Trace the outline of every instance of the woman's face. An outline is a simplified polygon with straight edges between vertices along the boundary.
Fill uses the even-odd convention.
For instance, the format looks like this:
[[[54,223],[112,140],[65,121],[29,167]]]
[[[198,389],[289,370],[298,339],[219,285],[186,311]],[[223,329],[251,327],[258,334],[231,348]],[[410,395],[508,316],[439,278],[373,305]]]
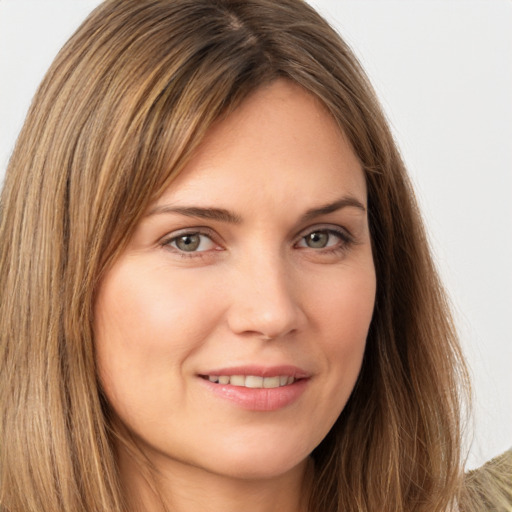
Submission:
[[[319,103],[297,86],[281,79],[253,94],[240,108],[212,129],[181,175],[149,209],[127,246],[101,282],[95,308],[95,334],[99,374],[106,395],[120,422],[132,433],[148,456],[162,468],[195,468],[222,475],[250,478],[277,476],[298,467],[326,435],[346,403],[358,377],[373,309],[376,283],[367,218],[365,177],[357,158],[335,124]]]

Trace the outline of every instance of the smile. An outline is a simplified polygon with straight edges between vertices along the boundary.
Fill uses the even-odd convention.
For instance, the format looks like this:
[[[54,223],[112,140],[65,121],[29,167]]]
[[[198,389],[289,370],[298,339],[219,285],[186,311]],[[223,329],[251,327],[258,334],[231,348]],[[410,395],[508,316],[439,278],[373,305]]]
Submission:
[[[214,395],[235,406],[247,410],[265,412],[276,411],[291,405],[300,399],[302,395],[309,386],[312,375],[310,372],[293,365],[266,366],[254,365],[244,365],[235,367],[210,369],[197,375],[204,388]]]
[[[208,375],[202,377],[214,383],[257,389],[263,388],[268,389],[276,388],[286,386],[294,383],[297,380],[292,376],[283,375],[279,376],[266,377],[251,375]]]

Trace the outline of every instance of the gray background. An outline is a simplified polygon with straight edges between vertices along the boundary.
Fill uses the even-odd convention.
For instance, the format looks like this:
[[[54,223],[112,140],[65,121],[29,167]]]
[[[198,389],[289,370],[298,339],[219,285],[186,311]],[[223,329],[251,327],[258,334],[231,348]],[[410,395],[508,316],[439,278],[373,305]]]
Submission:
[[[475,392],[474,433],[467,467],[475,467],[512,445],[512,340],[510,325],[512,313],[512,46],[512,3],[508,0],[397,0],[311,0],[354,48],[376,87],[410,171],[425,215],[438,265],[453,302],[463,345],[473,373]],[[16,137],[35,89],[59,48],[99,0],[0,0],[0,177],[4,171]]]

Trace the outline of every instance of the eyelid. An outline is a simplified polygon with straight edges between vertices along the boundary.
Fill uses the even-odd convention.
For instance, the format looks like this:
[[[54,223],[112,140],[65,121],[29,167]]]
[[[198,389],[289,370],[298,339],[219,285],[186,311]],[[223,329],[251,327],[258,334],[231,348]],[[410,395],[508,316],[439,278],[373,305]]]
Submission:
[[[204,257],[213,252],[224,249],[224,244],[219,241],[220,237],[217,232],[206,226],[193,226],[183,228],[170,232],[161,238],[158,243],[161,247],[165,248],[178,255],[184,257]],[[316,252],[324,252],[347,249],[349,246],[357,243],[355,238],[352,234],[346,227],[335,224],[324,223],[311,225],[301,230],[295,237],[294,248],[309,234],[320,231],[329,233],[339,237],[340,242],[334,246],[328,246],[324,248],[312,249]],[[216,247],[210,249],[199,251],[192,251],[188,252],[172,246],[171,243],[180,237],[187,235],[199,235],[208,237]]]
[[[345,242],[350,243],[355,242],[355,239],[351,232],[346,228],[342,226],[335,224],[326,224],[322,224],[312,225],[300,231],[300,232],[295,238],[297,243],[309,234],[319,231],[324,231],[336,234],[340,236]]]
[[[208,237],[216,246],[223,246],[219,241],[220,236],[213,230],[205,226],[195,226],[180,229],[171,232],[163,236],[158,242],[160,246],[171,249],[178,254],[188,256],[198,256],[210,251],[209,250],[203,251],[190,251],[188,254],[186,251],[182,251],[178,248],[172,246],[171,243],[180,237],[187,235],[199,235]]]

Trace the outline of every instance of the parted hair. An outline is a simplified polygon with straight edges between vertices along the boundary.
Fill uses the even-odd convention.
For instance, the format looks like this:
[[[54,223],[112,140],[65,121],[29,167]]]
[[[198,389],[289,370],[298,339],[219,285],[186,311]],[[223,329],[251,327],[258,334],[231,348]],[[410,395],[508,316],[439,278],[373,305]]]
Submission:
[[[399,153],[374,92],[351,49],[314,10],[301,0],[108,0],[93,11],[56,57],[36,94],[9,163],[0,204],[0,510],[12,512],[120,512],[129,510],[119,477],[114,446],[115,428],[96,373],[93,325],[94,294],[103,274],[126,244],[143,213],[180,172],[210,127],[238,107],[252,92],[280,77],[295,82],[322,102],[347,137],[364,170],[367,184],[369,220],[377,281],[376,301],[361,372],[351,397],[331,431],[312,454],[314,473],[309,505],[310,512],[359,511],[448,511],[455,505],[462,486],[461,417],[469,385],[445,295],[435,269],[414,195]]]

